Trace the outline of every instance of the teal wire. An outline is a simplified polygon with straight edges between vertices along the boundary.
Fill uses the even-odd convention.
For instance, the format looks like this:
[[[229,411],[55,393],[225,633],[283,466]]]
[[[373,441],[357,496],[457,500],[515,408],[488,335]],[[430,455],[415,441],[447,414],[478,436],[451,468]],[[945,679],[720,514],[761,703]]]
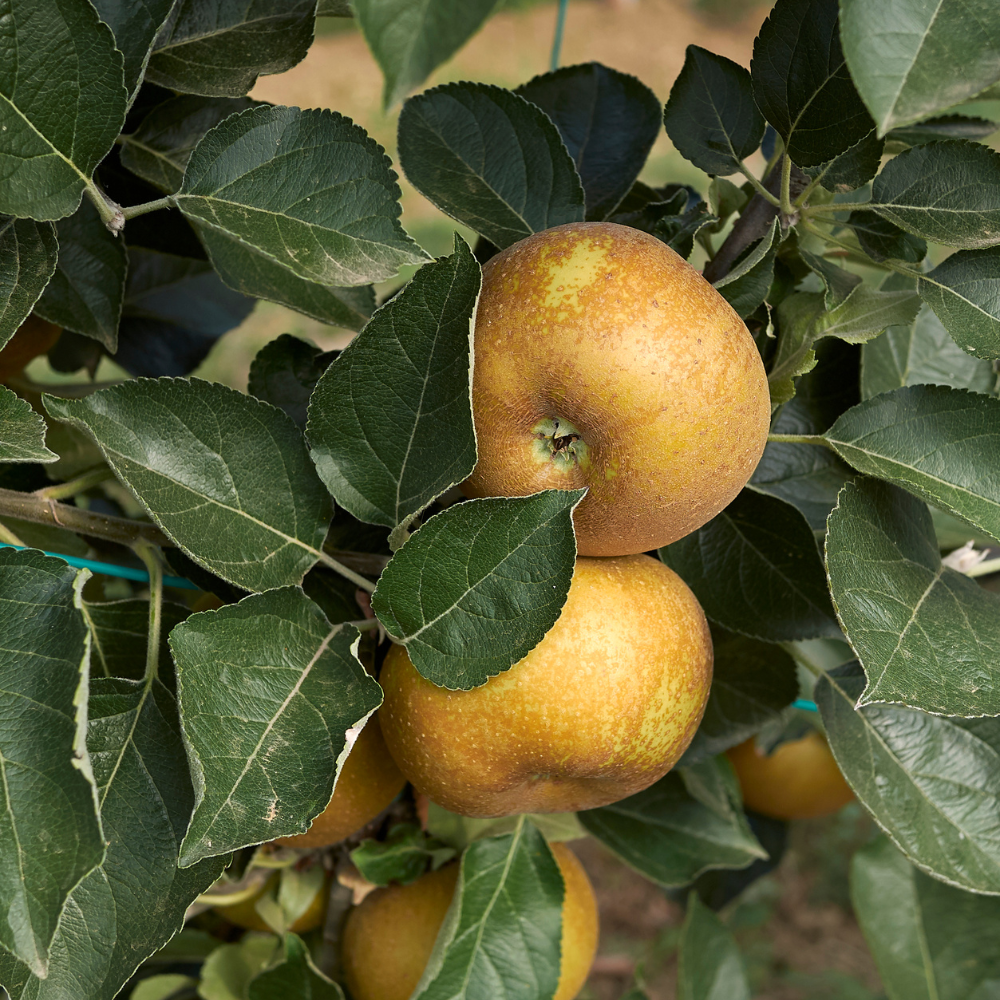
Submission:
[[[818,712],[818,705],[813,701],[802,699],[796,699],[792,704],[793,708],[814,712]]]
[[[569,0],[559,0],[559,6],[550,62],[550,68],[553,72],[558,69],[568,4]]]
[[[149,582],[149,575],[146,571],[104,562],[65,555],[60,553],[42,552],[45,556],[61,559],[76,568],[87,568],[94,572],[140,582]],[[200,587],[188,580],[180,577],[164,575],[163,579],[164,585],[177,588],[199,590]],[[31,547],[0,543],[0,547],[23,550]]]

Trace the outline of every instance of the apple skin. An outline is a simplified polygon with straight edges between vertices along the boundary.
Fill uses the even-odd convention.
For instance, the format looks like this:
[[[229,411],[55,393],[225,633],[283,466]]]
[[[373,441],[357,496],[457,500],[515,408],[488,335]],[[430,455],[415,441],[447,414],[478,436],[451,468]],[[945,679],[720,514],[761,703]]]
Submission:
[[[781,744],[769,755],[764,754],[752,739],[728,750],[727,754],[739,778],[745,805],[754,811],[774,819],[789,820],[822,817],[836,812],[854,798],[853,792],[840,771],[825,739],[819,732],[813,731],[801,739]]]
[[[372,892],[347,916],[342,937],[342,965],[346,983],[355,1000],[408,1000],[421,977],[449,907],[460,870],[457,863],[425,875],[406,886],[395,885]],[[598,935],[598,911],[591,883],[575,854],[561,842],[550,845],[565,883],[559,984],[552,1000],[573,1000],[585,982],[596,951]]]
[[[674,572],[646,554],[614,558],[579,558],[562,615],[540,643],[512,668],[470,691],[452,691],[425,680],[414,668],[403,645],[390,648],[379,678],[386,697],[379,713],[386,742],[400,769],[418,790],[448,810],[471,817],[494,817],[526,812],[574,811],[607,805],[642,790],[666,774],[687,747],[702,717],[712,679],[712,645],[705,617],[694,595]]]
[[[0,381],[5,381],[20,374],[26,365],[36,357],[46,353],[54,346],[63,329],[34,315],[30,315],[15,332],[0,351]]]
[[[300,835],[278,838],[273,843],[287,847],[311,849],[325,847],[339,842],[372,820],[388,806],[404,787],[406,781],[388,750],[376,715],[369,720],[361,731],[343,765],[331,800],[325,810],[314,819],[309,830]]]
[[[766,373],[756,345],[739,316],[703,276],[657,238],[614,223],[573,223],[532,235],[497,254],[485,264],[474,334],[473,410],[479,457],[475,470],[460,488],[468,497],[525,496],[547,489],[590,488],[573,515],[580,555],[611,556],[649,551],[671,543],[703,525],[735,498],[756,468],[764,448],[771,416]]]

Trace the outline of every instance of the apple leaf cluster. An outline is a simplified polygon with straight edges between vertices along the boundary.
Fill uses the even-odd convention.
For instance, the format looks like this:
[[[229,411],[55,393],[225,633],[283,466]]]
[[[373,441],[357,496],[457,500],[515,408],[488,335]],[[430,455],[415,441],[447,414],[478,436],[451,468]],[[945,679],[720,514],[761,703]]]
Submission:
[[[853,858],[851,897],[890,998],[977,996],[1000,976],[1000,768],[1000,565],[1000,154],[991,145],[1000,94],[1000,8],[991,1],[778,0],[759,32],[750,69],[693,45],[669,96],[596,62],[546,72],[512,90],[476,82],[446,83],[409,96],[484,23],[497,0],[175,0],[0,0],[0,348],[38,319],[63,329],[43,368],[2,372],[0,414],[0,982],[11,1000],[109,1000],[113,997],[338,998],[335,919],[305,938],[251,933],[234,943],[213,936],[204,895],[225,870],[232,885],[271,854],[256,845],[303,832],[328,803],[355,729],[382,704],[374,669],[390,636],[433,684],[470,690],[509,668],[540,642],[562,611],[577,555],[571,516],[583,490],[462,501],[455,489],[477,464],[471,397],[474,323],[483,261],[527,236],[564,223],[607,220],[647,232],[693,263],[747,323],[767,370],[772,412],[770,443],[746,487],[716,518],[658,553],[693,590],[711,623],[717,664],[704,720],[677,768],[644,792],[580,814],[472,822],[433,807],[423,831],[412,812],[350,844],[354,866],[371,882],[408,881],[460,854],[459,890],[417,996],[546,1000],[558,982],[561,879],[547,841],[591,835],[657,885],[691,892],[679,947],[679,996],[750,996],[736,941],[716,911],[781,856],[785,825],[746,812],[726,750],[754,736],[775,743],[802,724],[790,703],[812,698],[839,768],[882,834]],[[397,169],[364,127],[333,110],[274,106],[246,96],[260,75],[289,70],[311,47],[316,16],[354,16],[385,76],[384,105],[399,105],[398,167],[419,193],[479,239],[435,260],[403,230]],[[245,392],[191,377],[218,339],[249,316],[259,298],[358,335],[338,353],[284,334],[259,350]],[[282,932],[316,893],[317,877],[289,869],[260,911]],[[652,186],[641,175],[661,128],[705,182]],[[150,582],[129,584],[96,569],[107,562]],[[105,356],[130,378],[93,381]],[[332,879],[331,913],[349,906],[350,891]],[[388,297],[374,287],[403,273],[408,280]],[[342,876],[348,852],[324,856]],[[949,552],[972,539],[980,556]]]

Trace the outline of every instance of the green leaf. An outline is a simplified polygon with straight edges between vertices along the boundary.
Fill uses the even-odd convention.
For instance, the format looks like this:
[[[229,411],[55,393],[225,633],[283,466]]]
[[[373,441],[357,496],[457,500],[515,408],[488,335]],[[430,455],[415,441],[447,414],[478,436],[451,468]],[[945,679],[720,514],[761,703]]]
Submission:
[[[399,188],[385,152],[358,126],[334,111],[258,106],[229,117],[205,135],[192,152],[176,202],[187,218],[194,223],[214,263],[220,257],[228,266],[249,254],[260,257],[262,268],[277,264],[302,279],[324,285],[358,285],[392,278],[403,264],[422,263],[427,257],[399,225]]]
[[[78,400],[43,397],[50,415],[91,434],[110,465],[159,525],[188,556],[221,578],[251,591],[296,584],[319,557],[332,510],[329,497],[315,473],[300,432],[286,415],[269,405],[215,383],[177,379],[138,379],[105,389]]]
[[[103,861],[105,845],[98,813],[97,792],[86,747],[87,689],[89,650],[86,627],[80,612],[80,591],[90,572],[74,569],[37,551],[0,550],[0,630],[5,654],[0,659],[0,703],[5,721],[0,733],[0,768],[4,789],[0,828],[0,906],[6,918],[0,922],[0,944],[38,975],[46,975],[59,914],[66,899],[83,877]]]
[[[678,942],[677,1000],[750,1000],[751,994],[742,958],[733,935],[717,916],[701,902],[696,892],[692,891],[688,896],[687,911]]]
[[[252,933],[245,934],[238,944],[223,945],[215,948],[207,957],[202,968],[198,994],[205,1000],[247,1000],[249,985],[254,978],[268,967],[275,956],[281,953],[281,942],[271,933]]]
[[[754,99],[764,116],[782,138],[791,160],[801,167],[819,165],[844,152],[867,135],[873,127],[873,122],[850,77],[841,47],[837,0],[779,0],[761,27],[754,45],[751,73]]]
[[[660,551],[662,560],[679,574],[695,594],[709,618],[726,629],[767,641],[784,641],[840,635],[826,587],[825,575],[810,525],[794,507],[776,498],[745,489],[725,510],[701,528]]]
[[[0,347],[1,349],[28,316],[55,271],[58,255],[58,244],[54,226],[50,223],[38,223],[31,220],[0,217]]]
[[[442,211],[479,233],[501,249],[529,235],[561,224],[584,221],[584,190],[574,164],[554,124],[539,108],[512,92],[484,84],[464,83],[440,86],[407,100],[399,117],[399,160],[409,182]]]
[[[845,302],[861,283],[860,277],[836,265],[822,257],[800,247],[799,255],[802,260],[820,279],[825,287],[824,306],[826,310],[832,311]]]
[[[714,757],[690,767],[677,768],[644,791],[609,806],[577,813],[581,824],[626,864],[650,880],[667,887],[685,886],[703,872],[717,868],[744,868],[766,854],[750,829],[742,809],[738,780],[725,757]]]
[[[974,892],[1000,894],[1000,847],[996,835],[997,804],[1000,799],[1000,721],[993,718],[967,720],[942,717],[892,705],[871,705],[858,709],[854,707],[865,685],[864,672],[856,662],[831,670],[816,683],[815,696],[830,745],[839,767],[863,806],[911,862],[939,880]]]
[[[146,79],[169,89],[208,96],[241,97],[252,88],[259,76],[285,72],[303,59],[313,39],[316,0],[258,0],[250,5],[243,0],[180,0],[157,39],[146,73]]]
[[[248,387],[249,393],[285,411],[300,429],[305,429],[308,401],[320,377],[339,352],[324,352],[313,344],[288,334],[283,334],[262,348],[251,363]]]
[[[942,564],[930,514],[923,502],[894,487],[874,480],[864,480],[847,485],[830,519],[827,541],[827,562],[831,589],[842,625],[865,670],[869,683],[858,704],[889,702],[949,716],[1000,716],[1000,597],[979,587],[974,580]]]
[[[31,409],[30,404],[5,386],[0,386],[0,462],[39,462],[46,463],[58,460],[58,456],[45,445],[46,426],[42,417]]]
[[[48,321],[98,341],[112,353],[116,350],[119,324],[124,296],[128,255],[125,244],[106,228],[90,200],[83,202],[75,214],[58,222],[56,226],[59,247],[57,267],[35,307],[37,314]]]
[[[249,98],[215,98],[181,95],[158,104],[143,120],[135,131],[122,137],[121,162],[123,166],[167,193],[174,193],[180,188],[186,166],[196,145],[206,133],[230,115],[258,105]]]
[[[748,739],[769,722],[776,722],[785,708],[797,697],[799,688],[795,662],[780,646],[713,628],[714,666],[710,695],[701,723],[682,759],[683,764],[690,765],[714,756]]]
[[[926,383],[942,385],[984,393],[994,392],[998,378],[989,362],[971,357],[954,342],[934,312],[924,305],[912,326],[891,327],[881,336],[865,344],[862,351],[861,393],[865,399],[905,386]]]
[[[865,401],[843,414],[824,436],[841,457],[859,471],[892,482],[976,526],[994,538],[1000,539],[1000,399],[943,386],[915,385],[885,393]]]
[[[874,178],[880,166],[885,144],[885,140],[877,135],[873,128],[869,133],[844,152],[827,162],[806,171],[809,175],[820,177],[822,185],[826,190],[833,192],[846,192],[853,191],[865,185]]]
[[[5,25],[0,44],[0,133],[4,134],[0,154],[0,213],[48,222],[74,213],[97,165],[112,147],[125,119],[127,94],[123,82],[122,58],[110,29],[100,21],[93,5],[62,0],[0,0],[0,22]]]
[[[416,670],[436,684],[453,689],[471,690],[519,661],[539,642],[558,617],[566,599],[577,553],[570,514],[584,492],[550,490],[527,497],[478,499],[456,504],[429,519],[397,553],[383,572],[372,598],[372,607],[392,639],[405,645]]]
[[[119,601],[82,604],[82,610],[91,633],[91,673],[93,677],[142,679],[145,673],[149,620],[149,601],[138,597]],[[159,679],[169,688],[173,687],[173,667],[167,640],[168,632],[190,614],[190,609],[183,605],[165,600],[162,605],[161,645],[159,659]]]
[[[981,896],[947,886],[915,869],[884,837],[860,849],[851,860],[850,879],[851,898],[854,910],[876,962],[889,1000],[964,1000],[975,997],[987,999],[1000,978],[1000,957],[995,946],[997,927],[1000,923],[1000,900]]]
[[[358,632],[352,625],[331,625],[316,605],[297,588],[284,588],[246,598],[237,604],[191,616],[172,631],[169,642],[176,663],[182,726],[195,786],[196,805],[178,863],[184,865],[281,836],[301,834],[330,801],[336,778],[349,750],[344,733],[368,717],[381,704],[381,691],[356,658]]]
[[[413,1000],[452,1000],[500,995],[511,1000],[533,1000],[554,994],[560,973],[561,910],[565,892],[560,870],[542,834],[523,817],[512,834],[475,841],[464,852],[456,891],[423,977],[413,993]]]
[[[522,814],[540,831],[549,843],[582,839],[586,834],[575,813],[536,813],[520,814],[503,817],[473,818],[450,812],[430,800],[428,807],[427,832],[457,851],[461,851],[475,840],[516,830]]]
[[[287,1000],[290,996],[299,1000],[343,1000],[343,994],[339,986],[331,980],[316,967],[305,944],[297,935],[289,933],[283,937],[284,959],[258,974],[249,984],[247,994],[250,1000]]]
[[[717,226],[719,219],[713,214],[706,210],[706,204],[702,200],[682,215],[674,216],[665,216],[659,219],[650,232],[686,260],[690,257],[694,244],[694,239],[703,228],[710,226]]]
[[[924,240],[905,232],[893,223],[870,210],[857,210],[850,213],[848,224],[854,232],[863,251],[875,260],[880,262],[889,259],[895,259],[914,264],[922,262],[927,255],[927,245]]]
[[[775,259],[780,238],[780,223],[775,219],[767,233],[739,263],[714,285],[740,316],[748,316],[764,302],[773,280]]]
[[[585,191],[587,220],[601,220],[609,216],[628,193],[647,159],[661,127],[661,105],[654,93],[637,79],[596,62],[566,67],[536,77],[514,91],[542,109],[555,124],[575,164]]]
[[[684,65],[673,85],[664,113],[664,124],[668,135],[679,152],[700,169],[711,175],[730,175],[738,172],[742,161],[759,148],[765,126],[764,119],[754,102],[750,74],[745,68],[727,58],[694,45],[687,45]]]
[[[103,22],[111,28],[115,38],[115,44],[124,56],[124,81],[130,103],[135,100],[156,36],[174,7],[174,0],[145,0],[141,3],[123,3],[119,0],[92,0]]]
[[[423,509],[441,494],[470,475],[477,459],[471,407],[472,323],[481,282],[480,267],[466,243],[456,234],[454,255],[424,266],[374,317],[322,375],[310,400],[307,435],[318,473],[340,505],[362,521],[391,527],[398,538]]]
[[[353,0],[354,9],[365,39],[384,75],[383,109],[390,108],[423,83],[434,69],[455,54],[479,29],[497,5],[497,0],[424,0],[416,4],[410,0]]]
[[[956,252],[919,280],[918,289],[923,300],[929,304],[959,346],[977,358],[992,359],[1000,357],[1000,248],[994,248]]]
[[[903,229],[930,241],[967,249],[988,247],[1000,243],[1000,153],[978,143],[966,141],[939,141],[905,150],[889,161],[873,182],[871,208]]]
[[[199,984],[197,979],[182,974],[167,973],[149,976],[139,981],[129,996],[128,1000],[175,1000],[175,995],[179,994],[182,988],[194,989]]]
[[[967,139],[981,141],[992,135],[1000,126],[997,122],[978,117],[956,114],[949,114],[926,119],[912,125],[892,129],[885,137],[889,140],[907,145],[916,145],[942,139]]]
[[[851,74],[882,135],[892,128],[930,116],[938,111],[964,102],[1000,78],[1000,10],[989,0],[939,0],[930,4],[917,0],[884,0],[875,4],[860,0],[840,0],[842,23],[841,37]]]
[[[367,839],[350,852],[351,860],[365,879],[379,886],[385,886],[392,882],[408,884],[423,875],[430,863],[434,870],[455,856],[455,849],[424,833],[418,825],[410,823],[401,823],[393,826],[383,841]]]

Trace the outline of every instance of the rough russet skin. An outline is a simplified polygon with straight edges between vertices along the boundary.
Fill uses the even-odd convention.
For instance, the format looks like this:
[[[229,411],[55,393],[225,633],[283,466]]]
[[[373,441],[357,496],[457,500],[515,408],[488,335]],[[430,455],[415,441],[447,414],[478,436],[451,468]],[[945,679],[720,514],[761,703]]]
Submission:
[[[379,678],[386,696],[379,714],[387,745],[405,775],[420,792],[447,809],[468,816],[499,816],[525,812],[573,811],[606,805],[642,790],[666,774],[687,747],[702,717],[712,677],[712,646],[707,624],[697,600],[680,578],[658,560],[642,555],[613,558],[579,558],[561,617],[538,646],[510,669],[472,691],[452,691],[434,685],[417,674],[403,646],[391,647]]]
[[[658,239],[634,229],[610,223],[576,223],[537,233],[499,253],[485,265],[476,321],[473,407],[480,459],[462,489],[470,497],[527,495],[546,489],[590,488],[573,516],[581,555],[618,555],[648,551],[677,540],[707,522],[737,495],[761,459],[769,424],[770,404],[765,370],[755,344],[738,315],[702,275]]]
[[[428,874],[407,886],[394,885],[373,891],[360,905],[349,912],[342,936],[342,964],[347,984],[355,1000],[407,1000],[420,979],[452,899],[460,868],[456,863]],[[564,880],[565,892],[562,915],[560,978],[553,1000],[573,1000],[585,983],[596,951],[598,935],[598,911],[590,880],[574,853],[561,842],[550,845]]]

